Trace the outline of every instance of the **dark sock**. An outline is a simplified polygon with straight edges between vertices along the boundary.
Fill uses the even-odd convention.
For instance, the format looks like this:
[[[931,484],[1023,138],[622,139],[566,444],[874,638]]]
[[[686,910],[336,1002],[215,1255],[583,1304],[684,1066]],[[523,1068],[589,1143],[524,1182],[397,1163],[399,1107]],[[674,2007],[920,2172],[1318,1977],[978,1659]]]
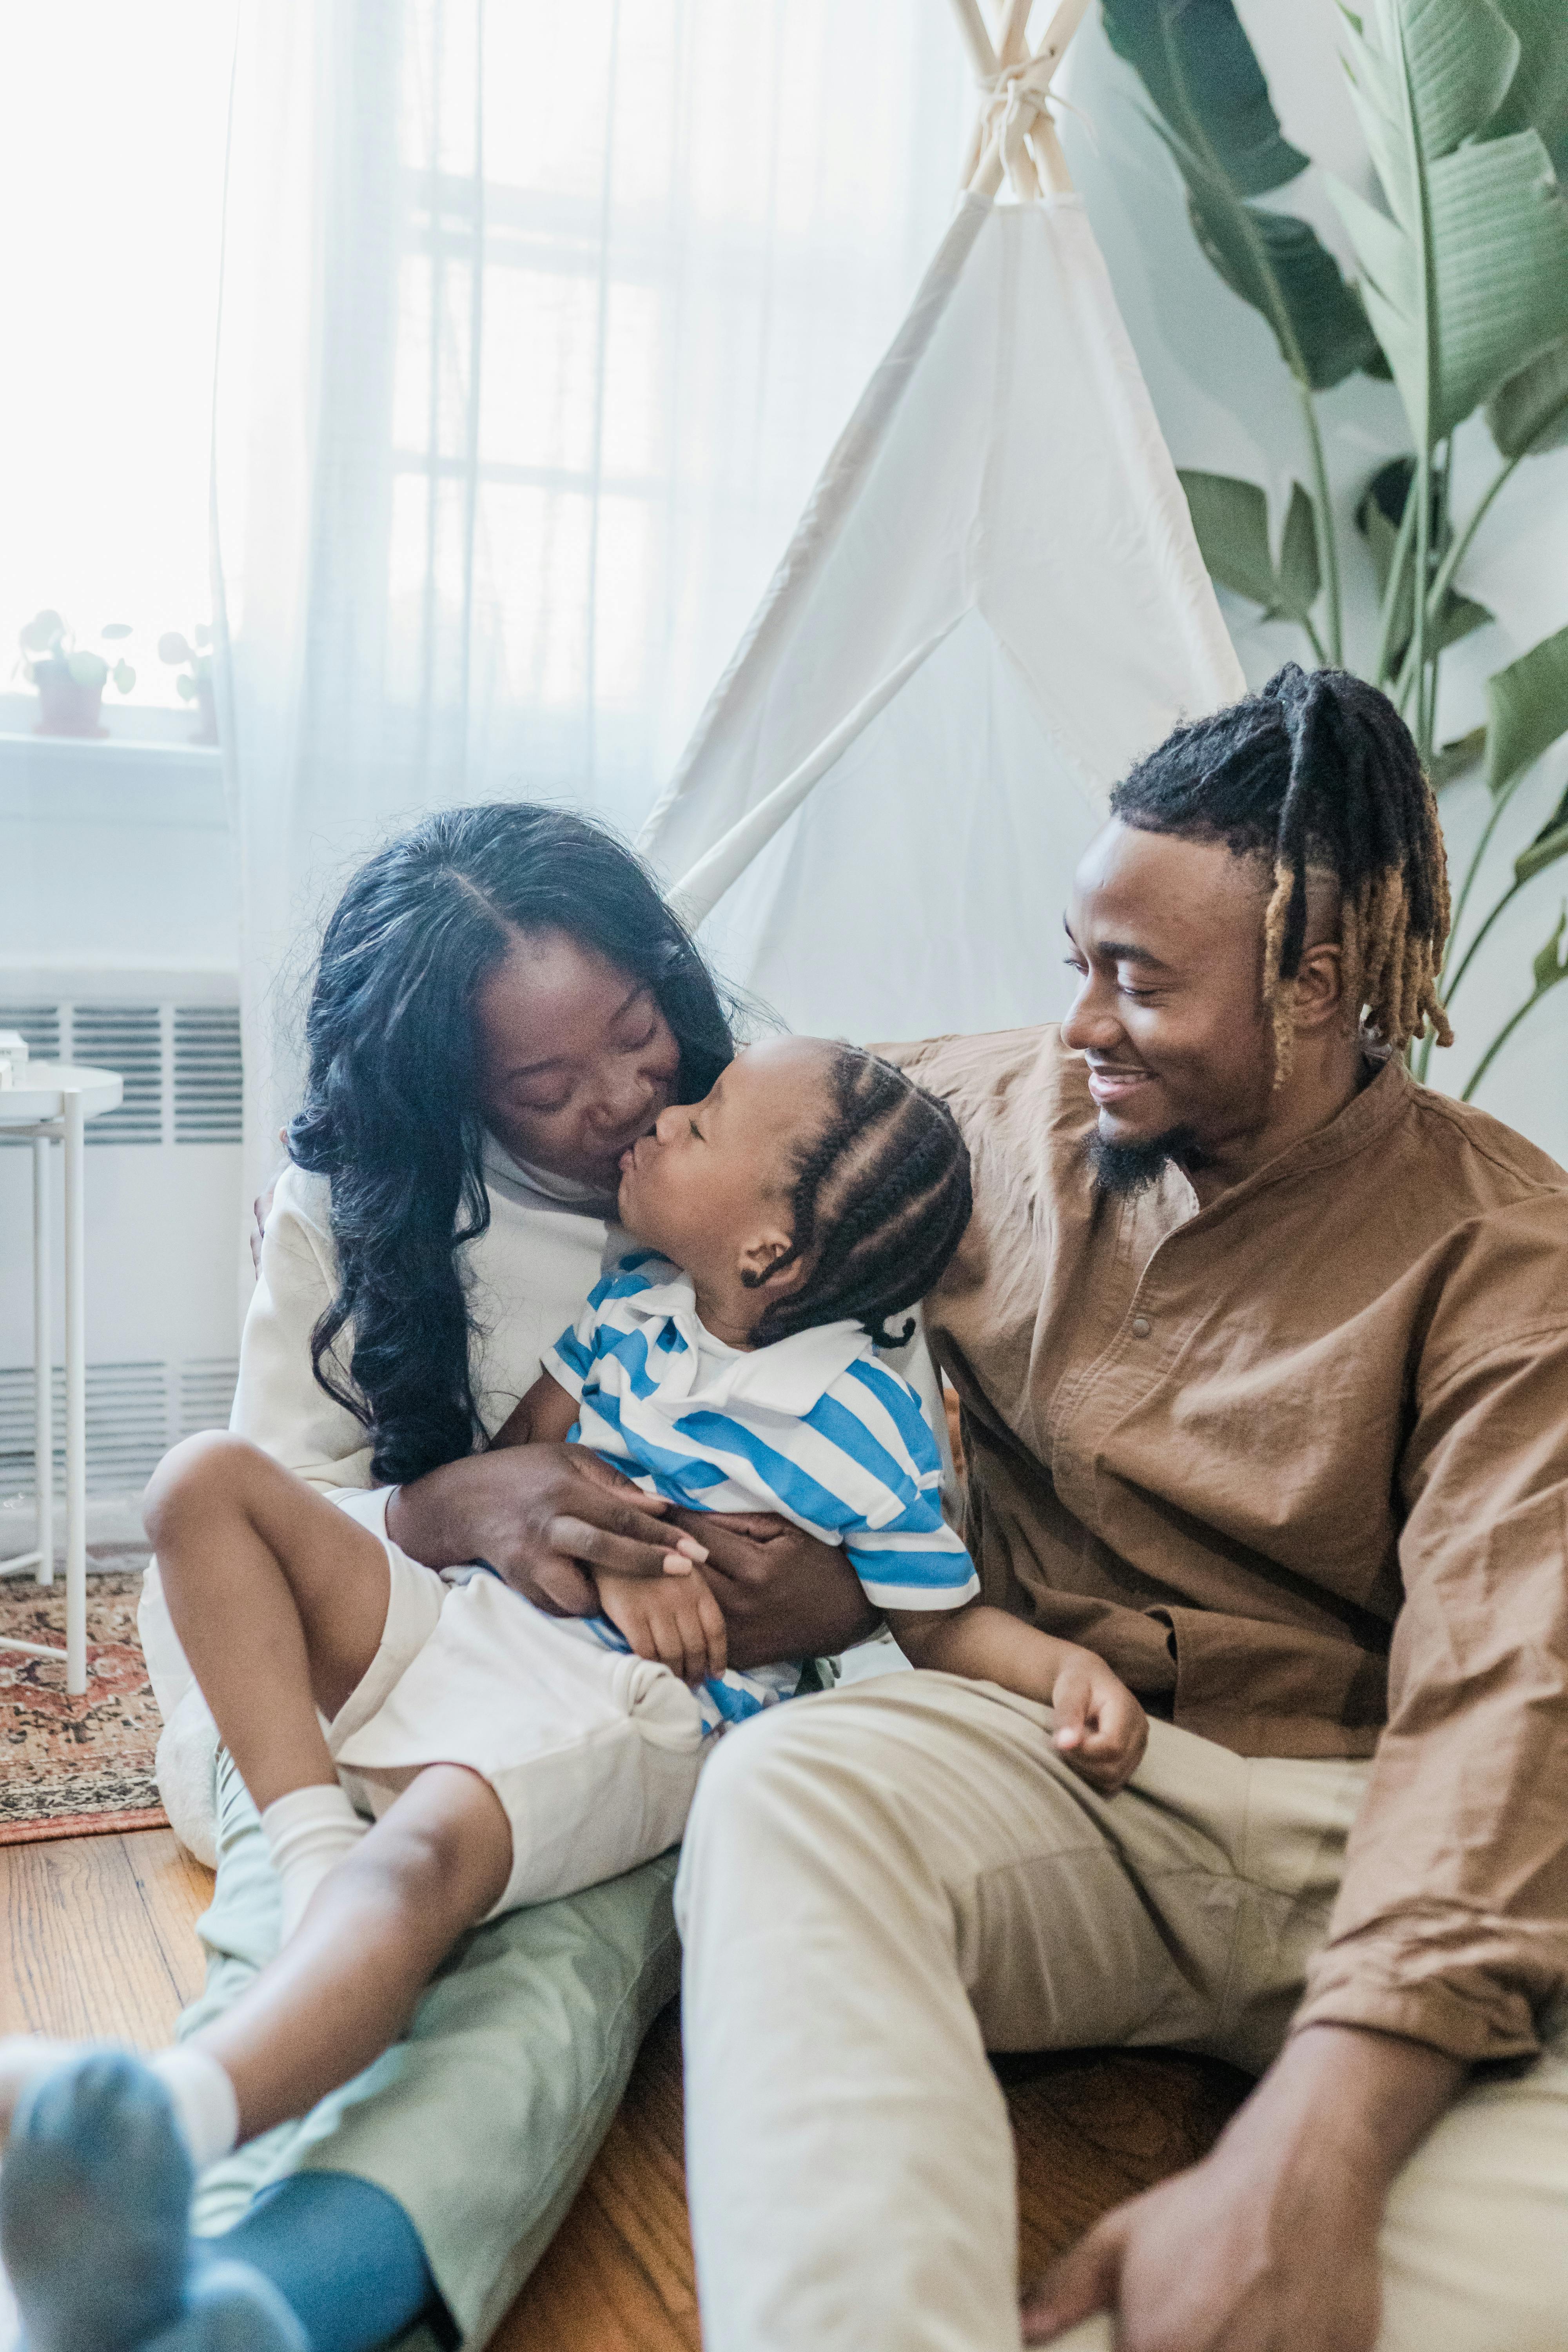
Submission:
[[[306,2337],[269,2283],[241,2263],[203,2263],[193,2272],[181,2316],[170,2329],[148,2340],[137,2352],[309,2352]]]
[[[355,2175],[321,2170],[294,2173],[261,2189],[239,2221],[220,2237],[200,2242],[215,2259],[235,2258],[271,2282],[300,2323],[312,2352],[367,2352],[392,2342],[421,2318],[431,2319],[439,2330],[446,2316],[417,2233],[404,2209],[389,2193]]]
[[[0,2176],[0,2245],[21,2314],[26,2352],[307,2352],[306,2339],[267,2280],[205,2263],[193,2273],[188,2224],[193,2168],[166,2090],[144,2064],[128,2053],[98,2050],[59,2067],[30,2089],[17,2109]]]

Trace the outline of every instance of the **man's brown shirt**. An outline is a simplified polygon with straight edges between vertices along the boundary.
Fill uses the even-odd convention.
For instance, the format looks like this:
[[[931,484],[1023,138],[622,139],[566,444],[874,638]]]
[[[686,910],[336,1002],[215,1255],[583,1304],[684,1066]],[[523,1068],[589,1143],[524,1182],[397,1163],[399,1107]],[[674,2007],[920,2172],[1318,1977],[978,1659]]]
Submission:
[[[1331,1124],[1202,1209],[1179,1171],[1133,1198],[1100,1194],[1085,1155],[1096,1118],[1082,1064],[1049,1028],[892,1048],[893,1057],[952,1106],[973,1153],[976,1213],[956,1259],[924,1309],[933,1352],[959,1391],[969,1469],[969,1538],[986,1598],[1100,1653],[1154,1710],[1247,1756],[1376,1757],[1332,1927],[1300,2015],[1401,2032],[1474,2060],[1533,2050],[1540,2009],[1568,1991],[1568,1173],[1504,1126],[1384,1066]]]

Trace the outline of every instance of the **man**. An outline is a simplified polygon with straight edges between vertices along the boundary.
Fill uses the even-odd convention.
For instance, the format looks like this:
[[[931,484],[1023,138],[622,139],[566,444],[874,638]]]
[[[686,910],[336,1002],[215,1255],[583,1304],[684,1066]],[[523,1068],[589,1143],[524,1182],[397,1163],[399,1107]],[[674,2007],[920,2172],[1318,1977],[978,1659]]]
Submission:
[[[1286,670],[1258,697],[1178,733],[1128,778],[1078,874],[1066,947],[1080,987],[1062,1028],[900,1048],[899,1059],[949,1099],[971,1142],[977,1207],[965,1244],[925,1311],[931,1344],[963,1401],[970,1540],[987,1598],[1101,1653],[1159,1717],[1131,1787],[1102,1800],[1050,1750],[1047,1711],[982,1685],[904,1674],[785,1707],[720,1752],[700,1788],[682,1864],[690,2189],[708,2352],[1000,2352],[1019,2343],[1012,2144],[984,2051],[1155,2042],[1223,2053],[1263,2078],[1205,2161],[1108,2217],[1025,2302],[1026,2340],[1153,2352],[1536,2352],[1568,2339],[1568,1176],[1496,1120],[1415,1087],[1399,1058],[1437,1004],[1448,904],[1436,811],[1409,737],[1384,698],[1344,675]]]

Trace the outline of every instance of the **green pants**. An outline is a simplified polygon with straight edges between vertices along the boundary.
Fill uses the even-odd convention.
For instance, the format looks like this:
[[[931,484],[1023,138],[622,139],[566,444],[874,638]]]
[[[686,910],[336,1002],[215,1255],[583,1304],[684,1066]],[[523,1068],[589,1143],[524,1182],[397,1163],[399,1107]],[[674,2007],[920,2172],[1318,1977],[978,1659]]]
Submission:
[[[675,1853],[570,1898],[517,1912],[476,1931],[458,1947],[424,1996],[406,2039],[302,2119],[265,2135],[203,2176],[195,2224],[205,2235],[230,2227],[258,2190],[281,2176],[310,2168],[353,2173],[387,2191],[408,2213],[466,2345],[481,2344],[497,2326],[558,2227],[614,2116],[647,2025],[679,1986],[679,1949],[670,1901]],[[254,1806],[229,1759],[219,1755],[218,1872],[215,1901],[197,1926],[209,1957],[205,1991],[181,2021],[188,2034],[231,2005],[277,1948],[279,1893]],[[410,2352],[434,2347],[423,2329],[406,2340]]]

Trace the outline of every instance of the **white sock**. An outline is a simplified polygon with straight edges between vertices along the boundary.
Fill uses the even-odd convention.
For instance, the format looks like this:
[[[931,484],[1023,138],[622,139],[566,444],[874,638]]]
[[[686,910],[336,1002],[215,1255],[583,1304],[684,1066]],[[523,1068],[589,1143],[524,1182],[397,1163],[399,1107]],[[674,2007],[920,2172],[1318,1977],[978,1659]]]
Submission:
[[[261,1822],[274,1865],[283,1883],[282,1943],[290,1940],[315,1890],[336,1864],[356,1846],[370,1826],[357,1815],[341,1784],[302,1787],[274,1801],[262,1814]]]
[[[34,2081],[80,2054],[89,2046],[87,2042],[66,2042],[41,2036],[19,2035],[0,2039],[0,2142],[8,2134],[14,2113]]]
[[[169,2095],[176,2119],[197,2170],[233,2150],[237,2139],[238,2114],[236,2093],[228,2075],[216,2060],[197,2046],[177,2046],[145,2061]],[[63,2042],[39,2036],[17,2036],[0,2040],[0,2138],[7,2133],[15,2111],[34,2082],[65,2063],[105,2044]]]
[[[201,2047],[186,2044],[168,2049],[149,2061],[150,2069],[159,2079],[169,2096],[197,2172],[234,2149],[238,2137],[238,2107],[233,2083],[221,2063]]]

